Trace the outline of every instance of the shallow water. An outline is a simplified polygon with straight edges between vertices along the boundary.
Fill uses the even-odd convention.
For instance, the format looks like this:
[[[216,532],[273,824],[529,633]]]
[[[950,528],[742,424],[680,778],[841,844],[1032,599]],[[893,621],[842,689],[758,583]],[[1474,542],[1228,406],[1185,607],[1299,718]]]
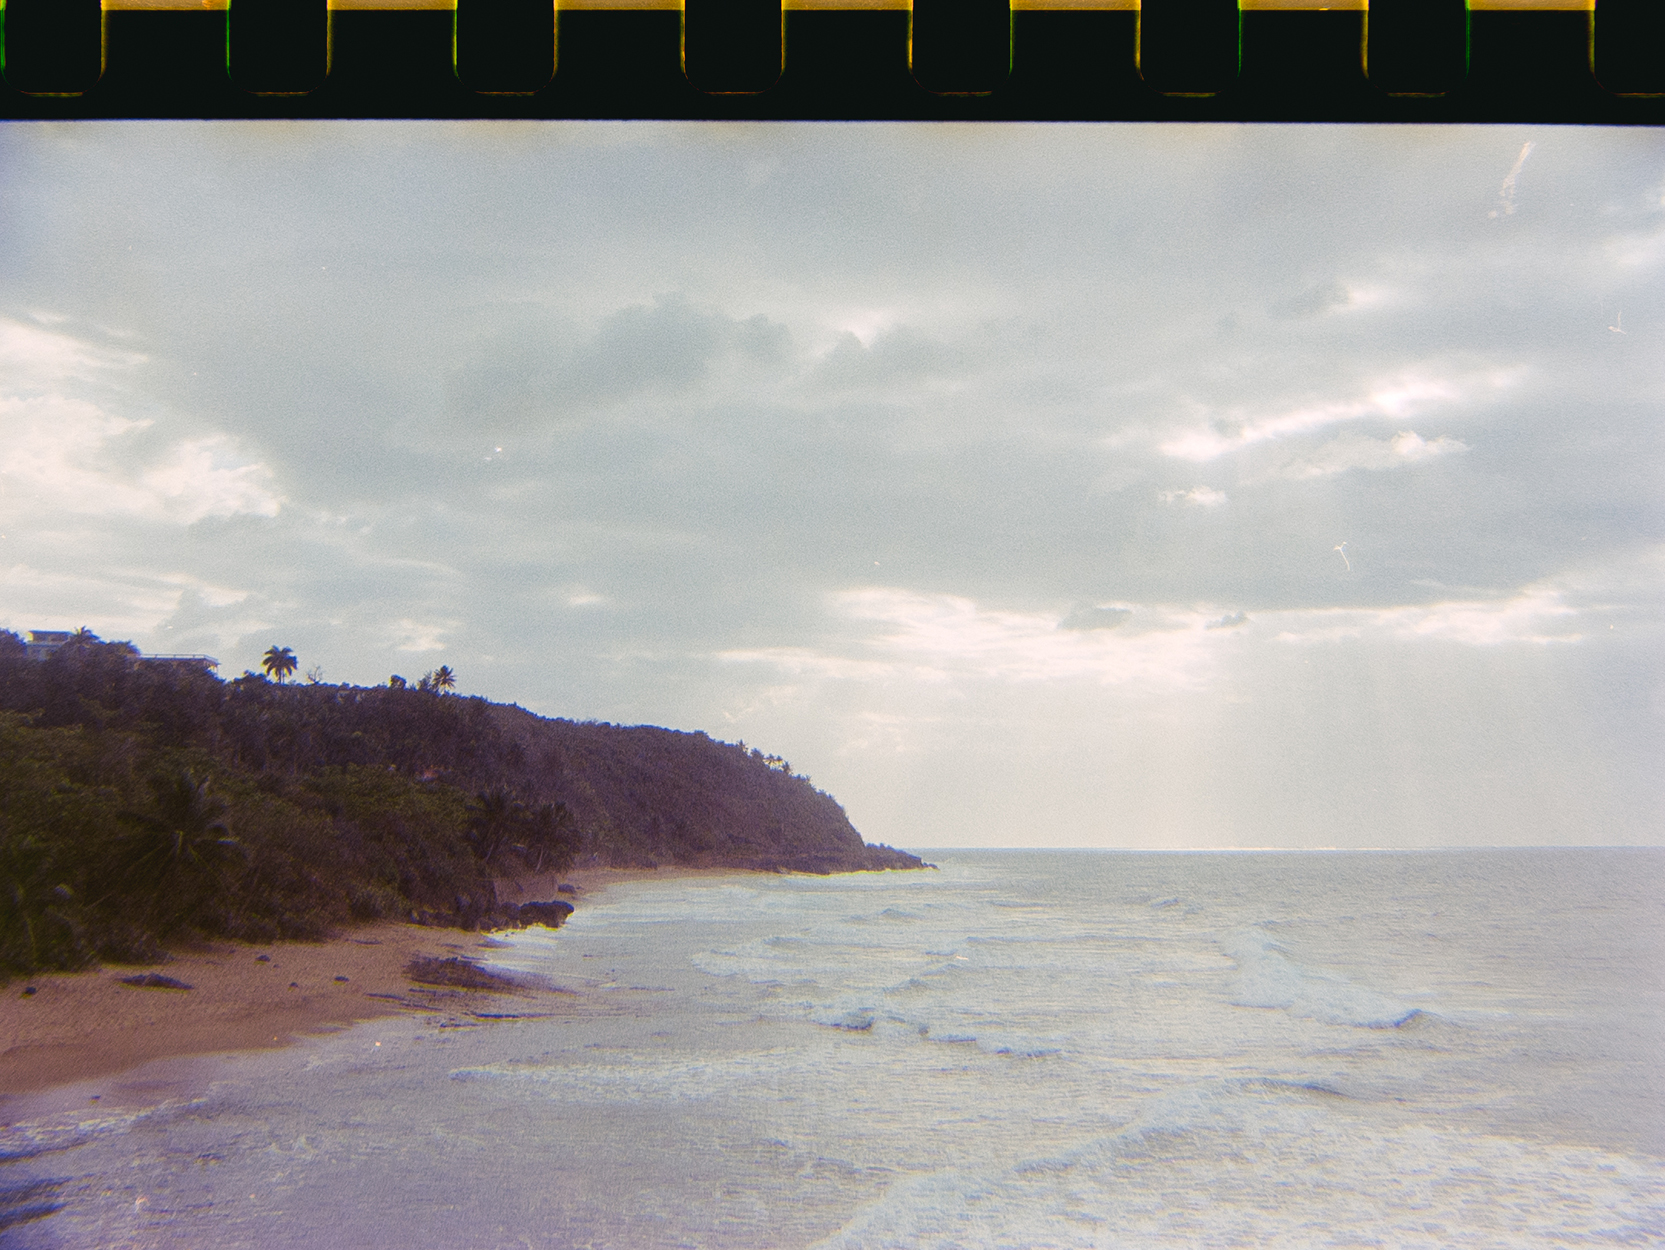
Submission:
[[[62,1091],[1,1135],[0,1194],[57,1213],[1,1232],[15,1246],[372,1247],[1590,1246],[1665,1242],[1665,851],[1535,851],[1387,853],[935,853],[940,872],[683,880],[622,886],[581,907],[565,929],[516,934],[498,961],[584,992],[554,1018],[443,1030],[422,1019],[387,1019],[281,1052],[152,1066],[89,1114],[84,1091]]]

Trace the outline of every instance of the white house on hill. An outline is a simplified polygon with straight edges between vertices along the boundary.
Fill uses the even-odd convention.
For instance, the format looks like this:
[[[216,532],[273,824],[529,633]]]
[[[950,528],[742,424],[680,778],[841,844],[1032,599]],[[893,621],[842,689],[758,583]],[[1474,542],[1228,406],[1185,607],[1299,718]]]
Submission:
[[[31,630],[25,644],[28,658],[42,662],[74,638],[74,631]],[[196,654],[179,654],[145,655],[141,653],[135,656],[136,660],[144,662],[195,665],[210,668],[218,668],[219,661],[212,656]]]

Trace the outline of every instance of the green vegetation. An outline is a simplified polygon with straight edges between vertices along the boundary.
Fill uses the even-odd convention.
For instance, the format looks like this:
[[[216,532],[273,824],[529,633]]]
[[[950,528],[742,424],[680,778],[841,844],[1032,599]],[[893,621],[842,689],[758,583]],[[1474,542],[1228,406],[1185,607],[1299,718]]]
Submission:
[[[200,935],[242,938],[315,937],[355,920],[398,918],[469,928],[514,922],[514,910],[498,902],[496,881],[573,865],[724,865],[817,871],[919,866],[915,857],[863,843],[837,804],[777,759],[698,734],[542,719],[518,709],[452,695],[456,676],[442,667],[417,687],[274,683],[258,673],[225,682],[198,664],[143,659],[132,646],[81,634],[44,661],[30,661],[18,637],[0,630],[0,976],[154,957],[165,941]],[[262,665],[281,679],[295,671],[294,652],[274,645]]]

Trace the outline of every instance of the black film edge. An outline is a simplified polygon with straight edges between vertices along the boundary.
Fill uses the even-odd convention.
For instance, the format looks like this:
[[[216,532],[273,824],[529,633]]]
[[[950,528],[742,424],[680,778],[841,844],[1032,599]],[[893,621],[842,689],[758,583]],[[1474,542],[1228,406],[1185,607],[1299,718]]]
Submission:
[[[686,0],[686,9],[567,9],[534,0],[457,0],[457,9],[328,10],[327,0],[231,0],[229,11],[101,9],[98,0],[8,0],[4,14],[5,118],[560,118],[1392,122],[1510,122],[1655,125],[1665,118],[1665,0],[1600,0],[1595,11],[1470,9],[1460,0],[1376,0],[1370,11],[1242,9],[1232,0],[1145,0],[1144,9],[1012,9],[1008,0],[915,0],[912,8],[784,9],[769,0]]]

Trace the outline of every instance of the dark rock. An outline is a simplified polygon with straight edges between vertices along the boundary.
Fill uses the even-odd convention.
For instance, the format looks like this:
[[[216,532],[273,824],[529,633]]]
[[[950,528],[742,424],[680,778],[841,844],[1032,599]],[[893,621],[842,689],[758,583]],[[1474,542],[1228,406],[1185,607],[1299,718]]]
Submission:
[[[488,913],[493,910],[489,901],[458,892],[454,897],[452,926],[469,930],[478,929],[488,917]]]
[[[333,978],[336,983],[348,983],[349,977],[338,975]]]
[[[270,963],[270,955],[261,955],[256,957],[256,961],[259,962]]]
[[[519,988],[519,983],[507,975],[483,968],[460,957],[441,958],[417,956],[406,965],[406,975],[412,980],[422,984],[486,990],[509,990]]]
[[[119,979],[122,984],[143,988],[158,988],[180,990],[192,990],[192,986],[176,979],[152,972]]]
[[[37,987],[33,986],[26,986],[22,992],[22,996],[34,996],[37,992]]]
[[[513,910],[512,917],[514,923],[523,926],[538,924],[557,929],[574,911],[573,905],[561,900],[553,900],[545,902],[532,902],[523,904]]]
[[[569,884],[561,884],[557,886],[557,893],[571,895],[575,895],[579,892],[576,886]]]
[[[920,857],[904,852],[883,844],[869,844],[863,849],[863,868],[869,870],[902,870],[932,868],[936,866],[927,863]]]

